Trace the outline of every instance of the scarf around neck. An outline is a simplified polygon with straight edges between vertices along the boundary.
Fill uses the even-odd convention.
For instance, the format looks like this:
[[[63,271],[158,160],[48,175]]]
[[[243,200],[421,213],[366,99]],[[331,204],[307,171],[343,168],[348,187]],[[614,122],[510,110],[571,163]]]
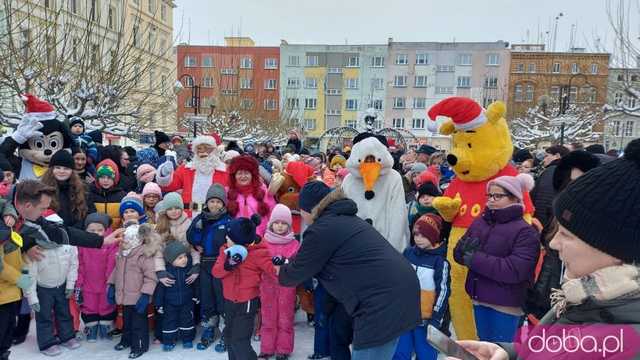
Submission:
[[[294,236],[293,232],[289,231],[287,234],[283,235],[279,235],[269,229],[265,232],[264,236],[265,240],[269,243],[274,244],[286,244],[294,240]]]
[[[624,264],[607,267],[600,269],[592,273],[577,279],[565,279],[565,282],[561,285],[561,289],[552,289],[551,298],[551,302],[552,306],[555,310],[556,317],[559,317],[566,312],[567,308],[579,305],[589,301],[600,303],[618,299],[633,299],[640,298],[640,267],[635,265]]]

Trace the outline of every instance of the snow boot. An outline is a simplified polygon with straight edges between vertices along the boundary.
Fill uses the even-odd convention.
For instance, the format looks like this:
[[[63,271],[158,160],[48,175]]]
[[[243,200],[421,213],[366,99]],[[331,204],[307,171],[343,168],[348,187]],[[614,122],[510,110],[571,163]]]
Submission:
[[[172,351],[175,347],[177,345],[173,344],[164,344],[163,347],[162,346],[164,352],[168,352]]]
[[[258,355],[258,359],[272,359],[270,358],[274,356],[274,354],[271,354],[261,353]]]
[[[94,343],[97,341],[98,335],[98,330],[99,325],[95,325],[93,326],[87,327],[86,332],[87,330],[86,341],[90,343]]]
[[[227,348],[224,340],[224,336],[223,335],[220,339],[220,340],[214,347],[215,352],[222,353],[226,352],[227,350]]]

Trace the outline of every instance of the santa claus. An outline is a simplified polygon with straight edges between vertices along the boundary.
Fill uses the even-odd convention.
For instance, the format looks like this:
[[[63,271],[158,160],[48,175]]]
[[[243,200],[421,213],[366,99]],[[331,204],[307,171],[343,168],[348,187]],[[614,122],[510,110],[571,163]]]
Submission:
[[[180,192],[187,212],[195,215],[200,212],[206,204],[206,197],[207,191],[212,183],[219,183],[226,187],[228,186],[228,177],[225,164],[220,160],[217,147],[219,144],[213,136],[201,135],[192,140],[191,146],[194,154],[193,159],[189,162],[179,166],[174,172],[174,166],[172,162],[168,161],[160,165],[157,170],[157,183],[160,185],[163,192]]]

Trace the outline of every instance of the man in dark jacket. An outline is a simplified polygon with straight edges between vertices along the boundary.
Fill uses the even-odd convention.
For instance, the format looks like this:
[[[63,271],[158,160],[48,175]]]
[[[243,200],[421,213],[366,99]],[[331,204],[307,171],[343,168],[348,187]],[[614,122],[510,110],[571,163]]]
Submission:
[[[346,311],[353,319],[353,360],[374,355],[376,359],[385,360],[392,358],[400,335],[420,324],[420,286],[412,266],[369,224],[356,216],[357,204],[346,197],[341,190],[332,191],[320,181],[314,181],[306,184],[301,192],[299,202],[303,219],[309,226],[303,235],[304,241],[295,259],[279,268],[279,283],[284,286],[296,286],[315,276],[332,296],[343,305]]]
[[[553,199],[555,198],[556,192],[553,187],[554,172],[561,158],[567,155],[570,151],[562,145],[555,145],[545,149],[545,156],[543,162],[545,169],[540,175],[537,180],[533,190],[530,194],[535,210],[534,217],[538,219],[546,230],[552,219],[552,212],[551,207]],[[545,234],[543,231],[543,240]]]

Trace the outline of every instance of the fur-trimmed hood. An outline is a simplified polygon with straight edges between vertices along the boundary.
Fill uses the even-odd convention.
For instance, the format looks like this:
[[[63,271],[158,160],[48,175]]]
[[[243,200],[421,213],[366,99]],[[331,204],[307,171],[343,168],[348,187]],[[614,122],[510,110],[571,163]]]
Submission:
[[[326,212],[330,212],[339,215],[351,215],[355,216],[357,212],[357,204],[346,196],[342,189],[336,189],[323,198],[312,210],[311,214],[314,222]]]
[[[138,226],[138,236],[141,241],[145,257],[152,257],[157,251],[161,251],[163,247],[163,240],[161,236],[155,231],[153,225],[149,224],[143,224]]]

